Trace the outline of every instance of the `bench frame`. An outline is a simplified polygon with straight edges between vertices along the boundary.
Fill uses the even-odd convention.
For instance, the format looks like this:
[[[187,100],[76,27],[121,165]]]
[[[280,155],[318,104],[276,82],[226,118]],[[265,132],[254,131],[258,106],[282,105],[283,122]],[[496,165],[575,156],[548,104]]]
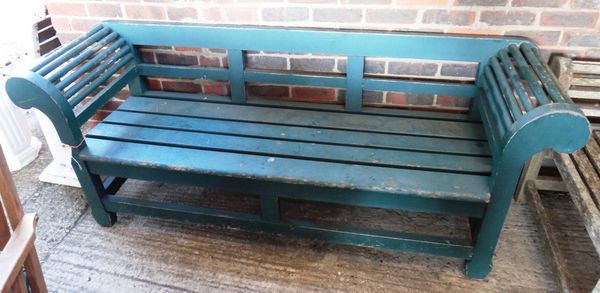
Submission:
[[[534,44],[523,38],[494,38],[422,34],[251,27],[238,27],[110,21],[102,24],[83,37],[57,50],[30,70],[7,81],[7,90],[12,100],[22,108],[36,107],[48,116],[56,128],[63,143],[72,146],[73,165],[97,223],[110,227],[116,220],[116,213],[124,212],[198,222],[233,226],[264,231],[305,236],[340,243],[413,251],[467,259],[466,275],[471,278],[485,278],[492,269],[492,257],[524,163],[533,155],[548,148],[561,152],[571,152],[583,146],[589,135],[588,122],[579,110],[567,103],[567,98],[539,56]],[[346,88],[345,111],[357,112],[362,110],[362,90],[374,90],[437,94],[474,97],[470,112],[474,120],[482,120],[494,162],[489,184],[491,196],[489,203],[477,204],[464,200],[368,193],[355,190],[288,184],[242,178],[203,176],[148,167],[131,167],[98,163],[93,171],[80,154],[87,146],[80,128],[95,112],[127,84],[132,95],[152,94],[147,88],[144,77],[149,76],[203,78],[230,81],[232,103],[246,103],[245,82],[255,82],[337,87]],[[370,207],[430,212],[470,217],[472,241],[458,241],[436,237],[338,227],[332,228],[304,222],[280,221],[279,200],[283,193],[292,198]],[[123,197],[117,193],[127,178],[133,178],[191,185],[212,186],[257,193],[261,198],[261,216],[220,210],[154,202]],[[391,80],[367,77],[363,73],[365,56],[475,62],[480,64],[475,85],[408,80]],[[256,50],[301,53],[333,54],[347,56],[347,75],[329,77],[295,74],[267,73],[244,68],[243,50]],[[141,64],[134,45],[198,47],[227,49],[229,67],[225,69]],[[78,93],[63,90],[91,68],[74,69],[85,57],[85,47],[91,46],[107,35],[118,40],[115,44],[123,48],[108,69]],[[503,63],[510,54],[523,73],[538,103],[533,105],[513,64]],[[121,73],[82,107],[73,110],[85,97],[120,69]],[[111,175],[103,182],[99,175]],[[55,69],[66,61],[65,69]],[[510,86],[516,86],[516,97]]]

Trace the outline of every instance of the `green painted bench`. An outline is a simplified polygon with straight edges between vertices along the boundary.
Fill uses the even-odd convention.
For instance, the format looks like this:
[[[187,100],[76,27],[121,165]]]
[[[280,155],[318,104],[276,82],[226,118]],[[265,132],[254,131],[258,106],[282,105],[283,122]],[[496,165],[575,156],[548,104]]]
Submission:
[[[131,213],[305,236],[341,243],[420,252],[466,259],[466,275],[471,278],[485,278],[491,270],[492,257],[524,163],[534,154],[549,148],[559,152],[572,152],[585,145],[590,132],[587,120],[577,108],[566,102],[569,98],[560,88],[530,41],[519,38],[492,38],[423,34],[143,23],[114,21],[103,23],[84,36],[56,50],[34,67],[7,81],[7,90],[14,103],[23,108],[35,107],[45,113],[54,124],[63,143],[73,148],[73,165],[97,223],[110,227],[116,220],[116,213]],[[288,198],[359,206],[441,214],[469,218],[471,236],[468,240],[344,227],[332,227],[309,222],[282,219],[279,212],[280,198]],[[127,178],[213,187],[260,194],[261,215],[159,202],[129,197],[118,193]],[[363,74],[365,56],[445,61],[478,62],[479,68],[475,83],[373,77]],[[245,68],[243,55],[246,50],[278,52],[346,55],[347,73],[340,76],[261,71]],[[363,107],[362,94],[364,90],[473,97],[469,115]],[[247,99],[245,85],[250,82],[345,88],[345,105],[330,105]],[[173,46],[227,49],[228,68],[187,67],[141,63],[136,45],[153,46]],[[231,84],[231,98],[147,90],[146,76],[226,80]],[[84,137],[79,128],[127,84],[132,96]]]

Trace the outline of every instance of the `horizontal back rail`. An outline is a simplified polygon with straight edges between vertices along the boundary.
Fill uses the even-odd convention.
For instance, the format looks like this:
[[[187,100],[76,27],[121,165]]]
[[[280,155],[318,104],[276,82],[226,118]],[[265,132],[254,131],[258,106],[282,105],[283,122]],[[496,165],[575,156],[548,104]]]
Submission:
[[[363,56],[458,61],[487,62],[488,57],[495,54],[500,49],[514,43],[528,42],[525,38],[504,37],[490,37],[455,36],[440,34],[429,34],[362,31],[303,29],[229,26],[189,25],[173,25],[161,23],[121,22],[105,22],[104,25],[117,32],[134,45],[175,46],[205,48],[219,48],[245,50],[301,53],[332,54],[350,56]]]

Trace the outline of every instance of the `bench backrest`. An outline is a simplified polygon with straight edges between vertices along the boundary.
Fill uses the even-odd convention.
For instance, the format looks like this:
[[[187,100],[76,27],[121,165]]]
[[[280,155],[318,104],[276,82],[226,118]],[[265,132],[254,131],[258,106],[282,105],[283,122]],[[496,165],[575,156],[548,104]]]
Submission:
[[[366,57],[418,59],[424,61],[428,60],[472,62],[486,64],[490,56],[502,48],[514,43],[519,44],[528,41],[521,38],[502,38],[468,37],[433,34],[400,33],[279,28],[191,25],[174,25],[155,23],[107,22],[103,24],[117,32],[132,45],[227,49],[228,69],[220,69],[205,67],[182,68],[177,66],[144,64],[138,66],[138,73],[143,76],[175,77],[182,78],[199,78],[230,81],[231,87],[231,95],[234,102],[246,102],[246,92],[244,87],[246,82],[345,88],[345,108],[349,111],[360,111],[362,104],[362,90],[383,91],[393,91],[409,93],[473,97],[476,91],[474,84],[391,79],[364,77],[364,61]],[[342,76],[316,76],[318,75],[259,71],[245,68],[243,56],[243,51],[266,51],[270,52],[326,54],[346,57],[346,74]]]

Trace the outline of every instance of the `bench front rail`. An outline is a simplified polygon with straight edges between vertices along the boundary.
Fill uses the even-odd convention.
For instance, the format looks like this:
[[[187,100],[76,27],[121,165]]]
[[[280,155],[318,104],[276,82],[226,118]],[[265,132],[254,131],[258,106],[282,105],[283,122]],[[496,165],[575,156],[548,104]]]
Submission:
[[[341,243],[413,251],[467,259],[467,277],[484,278],[491,271],[493,254],[523,165],[533,155],[545,149],[569,153],[582,147],[589,136],[589,125],[582,113],[572,105],[540,58],[534,44],[521,38],[491,38],[422,34],[143,23],[114,21],[103,23],[84,36],[58,49],[31,69],[7,81],[7,90],[12,100],[22,108],[39,108],[53,122],[63,143],[72,146],[74,167],[96,220],[100,225],[111,226],[116,220],[116,213],[131,213],[305,236]],[[304,221],[282,219],[279,209],[279,198],[286,198],[467,217],[470,221],[470,239],[459,239],[345,227],[332,227]],[[130,197],[117,193],[127,178],[212,187],[260,194],[261,214],[254,214],[188,206]],[[374,77],[363,74],[365,57],[399,58],[480,63],[475,83]],[[346,57],[346,73],[342,75],[324,75],[247,69],[244,63],[244,51],[259,51],[340,55]],[[472,97],[469,115],[363,107],[362,94],[366,90]],[[228,68],[190,67],[142,63],[135,46],[162,46],[227,49]],[[264,100],[247,97],[246,83],[279,84],[345,88],[344,106]],[[231,86],[231,97],[151,91],[147,86],[145,77],[226,80]],[[126,85],[132,96],[84,137],[79,128]]]

